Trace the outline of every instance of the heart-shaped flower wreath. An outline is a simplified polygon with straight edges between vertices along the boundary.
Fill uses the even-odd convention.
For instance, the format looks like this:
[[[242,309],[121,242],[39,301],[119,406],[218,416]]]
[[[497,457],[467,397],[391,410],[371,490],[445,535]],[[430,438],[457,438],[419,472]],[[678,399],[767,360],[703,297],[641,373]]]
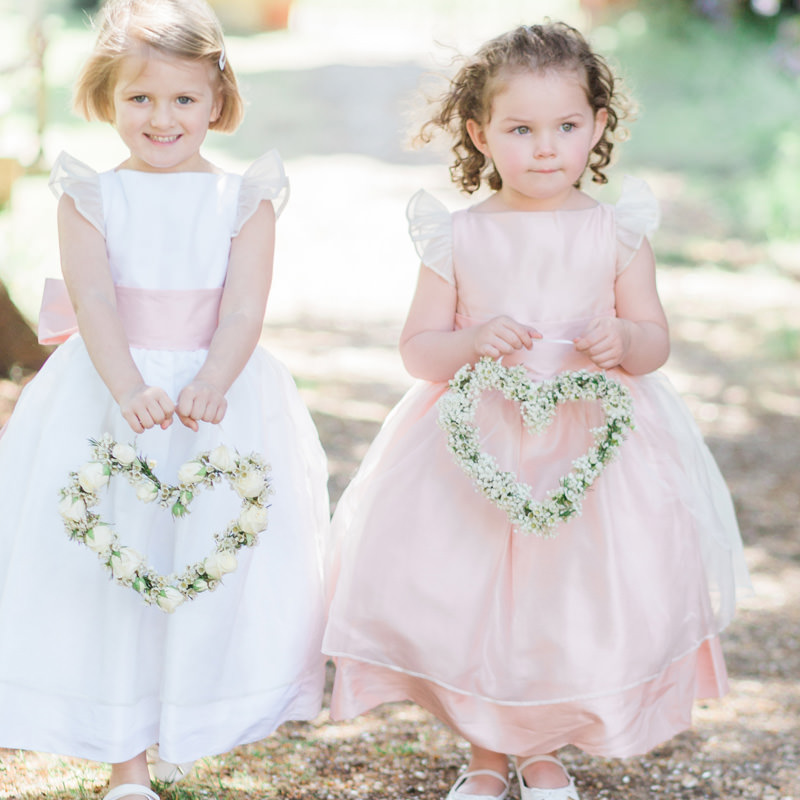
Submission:
[[[449,383],[449,389],[439,400],[439,424],[447,434],[447,444],[456,461],[484,495],[506,514],[514,527],[522,532],[548,537],[555,536],[557,524],[579,514],[585,494],[618,450],[628,432],[633,428],[632,401],[628,389],[602,373],[583,370],[563,373],[537,384],[532,382],[523,365],[507,367],[489,358],[482,358],[473,366],[468,364],[461,368]],[[519,481],[513,473],[500,470],[495,458],[482,451],[475,416],[480,396],[487,390],[499,390],[507,399],[517,402],[527,429],[534,434],[540,433],[550,424],[560,403],[581,400],[595,400],[600,402],[605,415],[605,425],[592,429],[594,445],[572,463],[573,470],[559,479],[559,488],[540,501],[532,500],[530,486]]]
[[[272,492],[269,479],[269,467],[257,453],[242,457],[223,445],[198,455],[180,468],[177,487],[162,483],[154,473],[155,463],[136,453],[133,445],[116,443],[108,433],[99,440],[90,439],[92,458],[79,471],[70,473],[70,481],[61,491],[59,510],[69,537],[84,544],[95,552],[117,582],[132,588],[140,594],[146,603],[156,605],[165,612],[172,612],[185,601],[218,587],[224,574],[232,572],[237,568],[236,550],[256,545],[259,533],[267,528],[267,498]],[[224,532],[213,534],[217,547],[202,561],[188,565],[180,574],[162,575],[149,566],[142,555],[132,548],[122,545],[113,527],[92,510],[100,501],[98,493],[114,475],[124,475],[135,490],[138,499],[146,503],[157,501],[163,507],[169,507],[174,518],[184,516],[198,490],[225,479],[242,499],[241,511]]]

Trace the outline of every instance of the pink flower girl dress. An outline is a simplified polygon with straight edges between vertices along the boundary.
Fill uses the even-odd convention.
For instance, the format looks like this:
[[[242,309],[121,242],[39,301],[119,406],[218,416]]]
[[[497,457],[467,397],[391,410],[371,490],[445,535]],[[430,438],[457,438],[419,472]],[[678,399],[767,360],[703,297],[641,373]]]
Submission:
[[[732,616],[736,582],[747,583],[738,529],[727,487],[686,408],[662,373],[634,376],[618,368],[607,373],[632,392],[635,429],[584,499],[582,514],[559,526],[553,539],[515,531],[504,513],[478,492],[447,449],[446,436],[438,424],[437,401],[448,388],[446,383],[418,382],[391,413],[337,509],[334,519],[330,614],[323,649],[338,660],[332,708],[335,718],[351,717],[385,701],[411,700],[426,708],[474,744],[496,752],[528,757],[572,744],[594,754],[620,756],[643,752],[688,726],[694,696],[717,696],[726,690],[726,674],[717,636]],[[410,230],[424,264],[457,288],[456,329],[505,314],[540,331],[546,339],[502,363],[523,363],[534,382],[568,370],[597,369],[570,344],[593,318],[614,315],[614,283],[659,218],[656,203],[645,183],[627,178],[619,202],[579,210],[481,212],[470,208],[451,213],[427,193],[417,193],[409,206]],[[495,392],[484,393],[477,411],[482,447],[543,499],[591,443],[590,429],[604,422],[598,403],[585,401],[562,404],[547,431],[534,437],[524,429],[518,406]]]
[[[70,333],[70,319],[48,303],[39,333],[52,342],[68,336],[24,391],[0,442],[0,672],[0,746],[45,751],[110,762],[126,761],[158,741],[161,759],[179,764],[267,736],[284,720],[314,718],[321,705],[325,666],[319,650],[324,611],[320,548],[329,520],[326,461],[312,421],[285,366],[258,347],[227,394],[228,410],[220,426],[201,423],[197,434],[176,421],[166,430],[155,428],[135,437],[93,366],[79,333]],[[120,169],[99,174],[64,153],[59,157],[50,180],[56,195],[70,194],[81,214],[104,235],[120,314],[135,361],[147,383],[162,387],[173,399],[200,368],[215,328],[231,243],[262,200],[271,200],[279,213],[289,193],[280,158],[272,150],[241,175],[187,172],[158,174]],[[272,486],[268,526],[255,547],[238,550],[238,566],[215,591],[202,593],[169,615],[111,579],[94,552],[68,539],[58,511],[60,487],[90,458],[89,440],[107,433],[156,462],[155,472],[174,485],[180,465],[222,443],[241,454],[260,453],[270,465]],[[197,495],[188,515],[176,520],[156,503],[142,504],[123,477],[111,480],[100,508],[103,519],[114,524],[121,539],[164,575],[201,560],[213,549],[213,535],[236,517],[241,501],[226,483]]]

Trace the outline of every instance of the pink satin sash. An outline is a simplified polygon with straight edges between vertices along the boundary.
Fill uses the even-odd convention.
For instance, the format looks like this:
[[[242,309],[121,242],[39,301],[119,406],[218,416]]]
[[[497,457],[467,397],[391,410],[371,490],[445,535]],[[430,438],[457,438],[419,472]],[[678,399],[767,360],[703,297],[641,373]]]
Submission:
[[[126,287],[115,287],[117,310],[131,347],[172,351],[207,349],[217,327],[222,289],[173,290],[151,290]],[[64,282],[57,279],[46,279],[39,318],[38,337],[41,344],[59,344],[78,331],[77,321]]]

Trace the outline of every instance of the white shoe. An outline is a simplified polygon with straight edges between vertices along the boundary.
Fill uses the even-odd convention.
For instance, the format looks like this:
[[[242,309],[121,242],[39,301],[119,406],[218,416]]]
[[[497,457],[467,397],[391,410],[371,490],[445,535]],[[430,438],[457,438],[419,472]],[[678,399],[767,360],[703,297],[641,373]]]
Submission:
[[[159,796],[148,787],[142,785],[126,783],[119,785],[112,789],[104,796],[104,800],[119,800],[124,797],[141,797],[147,800],[160,800]]]
[[[192,771],[195,761],[179,763],[174,763],[163,760],[160,756],[158,743],[147,749],[147,760],[151,778],[165,784],[170,784],[175,783],[181,780]]]
[[[507,797],[509,790],[509,782],[507,777],[493,770],[484,769],[480,769],[463,773],[456,781],[448,793],[446,800],[503,800]],[[488,775],[496,778],[503,783],[504,788],[500,795],[476,795],[459,791],[469,778],[477,775]]]
[[[559,759],[546,755],[540,755],[531,757],[516,765],[516,769],[520,787],[520,800],[580,800],[573,778]],[[527,786],[523,778],[522,772],[527,766],[540,761],[551,762],[561,767],[569,781],[568,785],[560,788],[548,789]]]
[[[150,773],[152,778],[166,784],[172,784],[181,780],[192,771],[195,762],[193,761],[176,764],[158,758],[149,765]]]

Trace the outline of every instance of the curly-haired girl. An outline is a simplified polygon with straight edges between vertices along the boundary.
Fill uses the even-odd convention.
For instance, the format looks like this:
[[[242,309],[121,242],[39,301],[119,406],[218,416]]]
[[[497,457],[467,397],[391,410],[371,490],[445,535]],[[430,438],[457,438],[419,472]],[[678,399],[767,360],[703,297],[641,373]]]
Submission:
[[[654,256],[646,235],[655,229],[659,210],[646,184],[628,178],[616,206],[596,202],[578,188],[587,168],[603,184],[619,119],[625,114],[610,69],[574,28],[555,23],[520,27],[489,42],[459,70],[421,137],[442,128],[453,137],[453,180],[470,194],[486,181],[494,192],[482,202],[451,214],[427,193],[417,193],[409,206],[410,230],[422,259],[419,281],[399,346],[408,371],[420,380],[390,416],[336,511],[332,603],[323,649],[338,660],[331,710],[336,718],[351,717],[385,701],[413,700],[471,742],[471,764],[450,790],[449,800],[500,800],[509,793],[507,755],[515,756],[522,800],[577,800],[577,789],[554,753],[569,743],[604,757],[641,754],[689,726],[693,699],[724,694],[727,680],[717,635],[733,615],[735,577],[746,581],[738,529],[726,485],[682,402],[658,369],[669,355],[668,325],[656,290]],[[635,429],[584,498],[582,515],[556,524],[549,537],[523,534],[500,508],[478,492],[452,455],[438,421],[437,401],[458,369],[488,356],[524,366],[527,381],[576,380],[573,371],[603,372],[632,395]],[[482,448],[541,500],[563,485],[606,422],[601,408],[587,400],[564,403],[544,434],[528,435],[515,405],[494,391],[485,395],[476,416]]]

